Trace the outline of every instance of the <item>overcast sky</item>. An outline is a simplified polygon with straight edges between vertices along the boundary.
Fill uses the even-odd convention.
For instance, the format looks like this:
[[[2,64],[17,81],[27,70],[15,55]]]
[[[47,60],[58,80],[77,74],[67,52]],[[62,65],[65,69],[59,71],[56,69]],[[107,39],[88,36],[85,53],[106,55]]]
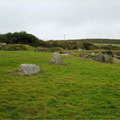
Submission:
[[[120,0],[0,0],[0,33],[14,32],[18,31],[25,31],[29,33],[31,33],[35,35],[39,38],[46,40],[55,39],[62,39],[64,38],[64,34],[66,35],[66,39],[89,38],[120,38]]]

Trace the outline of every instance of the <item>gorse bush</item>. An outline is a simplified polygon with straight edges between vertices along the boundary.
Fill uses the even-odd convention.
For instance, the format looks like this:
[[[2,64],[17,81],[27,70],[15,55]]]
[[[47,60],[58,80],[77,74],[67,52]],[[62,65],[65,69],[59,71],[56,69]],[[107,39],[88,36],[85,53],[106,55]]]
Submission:
[[[29,51],[34,50],[34,47],[28,46],[29,45],[17,44],[9,44],[5,46],[4,46],[3,50],[6,51]]]

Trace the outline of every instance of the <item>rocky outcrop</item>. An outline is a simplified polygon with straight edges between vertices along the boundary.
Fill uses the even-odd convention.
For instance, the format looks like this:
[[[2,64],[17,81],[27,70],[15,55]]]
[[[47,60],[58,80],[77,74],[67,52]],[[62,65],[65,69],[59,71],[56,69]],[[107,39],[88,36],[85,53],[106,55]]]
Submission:
[[[98,54],[92,53],[88,55],[79,55],[83,58],[85,58],[94,60],[99,62],[103,62],[110,63],[112,58],[110,60],[110,56],[105,55],[101,54]]]

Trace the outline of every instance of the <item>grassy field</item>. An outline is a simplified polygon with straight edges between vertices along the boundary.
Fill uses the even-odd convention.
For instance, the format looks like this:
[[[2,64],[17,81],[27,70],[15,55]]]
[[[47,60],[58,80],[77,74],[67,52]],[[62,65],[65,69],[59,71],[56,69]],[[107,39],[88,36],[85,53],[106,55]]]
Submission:
[[[109,45],[116,46],[120,47],[120,44],[108,44],[100,43],[96,43],[94,44],[100,46],[98,45],[103,46]]]
[[[62,65],[56,65],[50,64],[50,60],[53,53],[46,53],[24,52],[0,52],[0,120],[9,119],[68,119],[84,119],[86,120],[91,119],[95,120],[99,119],[104,120],[104,119],[119,120],[120,118],[120,64],[110,64],[100,63],[89,60],[80,59],[79,57],[71,56],[63,56],[63,60],[64,64]],[[21,76],[17,74],[18,66],[23,63],[40,65],[41,72],[38,74],[30,76]]]

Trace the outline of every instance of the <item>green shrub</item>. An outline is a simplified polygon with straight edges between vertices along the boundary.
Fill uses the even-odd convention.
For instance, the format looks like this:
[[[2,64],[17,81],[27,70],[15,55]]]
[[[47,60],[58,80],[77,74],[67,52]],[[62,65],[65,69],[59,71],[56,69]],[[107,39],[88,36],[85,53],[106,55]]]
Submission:
[[[6,43],[0,43],[0,50],[3,50],[6,45]]]
[[[0,50],[3,50],[3,46],[1,44],[0,46]]]
[[[50,52],[59,52],[64,51],[64,49],[60,47],[53,47],[48,49],[50,49]]]
[[[119,46],[107,45],[105,46],[100,46],[101,49],[114,50],[120,50],[120,47]]]
[[[34,50],[36,52],[48,52],[48,48],[39,47]]]
[[[39,47],[34,50],[37,52],[59,52],[64,51],[64,49],[60,47],[55,47],[47,48]]]
[[[110,56],[109,55],[110,63],[113,64],[114,62],[114,61],[112,57]]]
[[[3,50],[8,51],[29,51],[34,50],[34,48],[28,45],[18,44],[10,44],[6,45],[3,49]]]
[[[83,49],[90,50],[97,49],[97,46],[89,42],[83,42],[83,47],[82,45]]]
[[[113,51],[114,55],[116,55],[120,56],[120,50],[117,50]]]

